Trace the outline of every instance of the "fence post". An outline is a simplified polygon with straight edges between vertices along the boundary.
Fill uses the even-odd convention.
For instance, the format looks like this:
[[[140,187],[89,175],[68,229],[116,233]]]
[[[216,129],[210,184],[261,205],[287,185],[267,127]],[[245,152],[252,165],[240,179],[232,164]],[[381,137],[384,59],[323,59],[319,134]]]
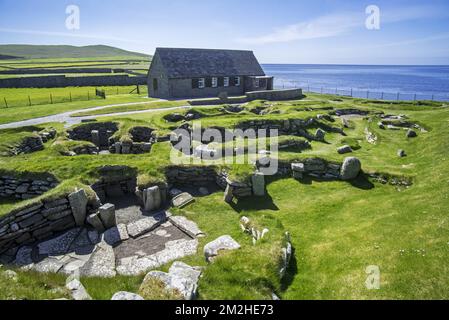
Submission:
[[[367,92],[367,99],[369,99],[369,89]]]
[[[52,105],[53,103],[52,94],[50,92],[50,101]]]
[[[353,97],[353,88],[351,88],[351,97]]]
[[[70,102],[72,102],[72,97],[71,92],[69,92]]]
[[[117,86],[117,96],[119,93],[119,88]]]
[[[382,92],[381,99],[382,100],[384,100],[384,92]]]
[[[137,87],[137,94],[140,95],[140,88],[138,84]]]
[[[87,94],[88,102],[90,99],[90,94],[88,90]]]
[[[321,87],[321,94],[323,94],[323,87]]]
[[[4,100],[6,108],[8,108],[8,104],[5,96],[4,99]]]
[[[400,93],[398,91],[397,96],[397,101],[399,101]]]
[[[434,101],[434,94],[432,94],[432,101]]]
[[[31,106],[31,99],[29,95],[28,94],[29,106]]]
[[[417,95],[415,92],[414,97],[414,101],[416,101]]]

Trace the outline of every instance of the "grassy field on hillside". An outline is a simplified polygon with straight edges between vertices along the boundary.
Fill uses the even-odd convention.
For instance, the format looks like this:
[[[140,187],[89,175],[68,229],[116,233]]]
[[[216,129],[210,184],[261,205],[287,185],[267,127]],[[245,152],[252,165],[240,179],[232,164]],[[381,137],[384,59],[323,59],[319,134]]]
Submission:
[[[342,161],[347,155],[338,155],[337,148],[348,143],[358,147],[350,156],[358,157],[362,163],[364,173],[352,182],[328,181],[306,178],[299,181],[288,177],[268,177],[267,197],[242,199],[231,206],[223,202],[223,192],[197,198],[195,203],[183,209],[172,210],[174,214],[183,215],[196,222],[207,235],[200,243],[197,255],[181,260],[192,265],[207,266],[199,284],[199,299],[270,299],[273,292],[285,299],[448,299],[449,221],[447,216],[449,177],[449,139],[449,106],[441,103],[419,102],[383,102],[312,94],[301,100],[281,102],[255,101],[245,106],[241,113],[224,112],[221,106],[214,108],[193,108],[201,114],[202,127],[214,126],[232,128],[243,121],[258,120],[308,119],[327,114],[337,109],[355,108],[372,112],[368,116],[351,118],[343,136],[338,133],[327,133],[325,142],[312,141],[310,149],[300,152],[288,149],[280,151],[280,158],[287,161],[318,157],[328,160]],[[170,143],[155,143],[150,154],[136,155],[112,155],[63,157],[60,153],[60,146],[67,142],[62,124],[48,124],[58,130],[57,140],[46,142],[44,150],[32,154],[9,157],[0,156],[0,167],[6,172],[51,173],[65,183],[51,192],[57,193],[77,184],[87,185],[95,181],[99,167],[105,164],[130,166],[138,171],[138,182],[164,180],[164,168],[170,164]],[[62,279],[52,274],[43,278],[33,273],[20,272],[21,286],[9,287],[5,280],[0,279],[0,298],[55,298],[54,289],[64,284]],[[118,135],[125,135],[132,126],[148,126],[164,134],[183,124],[167,122],[164,118],[170,111],[104,118],[98,115],[98,121],[115,121],[121,126]],[[137,292],[143,277],[118,277],[113,279],[86,278],[81,280],[95,299],[108,299],[118,290]],[[242,249],[225,254],[213,264],[206,265],[202,251],[203,245],[224,234],[229,234],[242,245]],[[408,139],[404,130],[383,130],[378,127],[376,112],[407,116],[408,120],[425,128],[415,139]],[[286,277],[282,282],[277,275],[280,245],[285,231],[291,234],[294,254]],[[239,220],[241,216],[247,216],[259,226],[270,229],[268,237],[254,247],[250,237],[240,231]],[[408,187],[383,184],[367,176],[370,172],[409,178],[414,183]],[[381,272],[381,290],[368,290],[365,285],[367,277],[366,268],[373,265],[378,266]],[[16,131],[0,131],[0,142],[7,142],[13,134],[26,134],[25,129]],[[238,176],[249,172],[248,166],[223,166]],[[5,214],[17,204],[4,200],[0,205],[0,214]],[[373,145],[366,140],[365,133],[366,128],[378,137]],[[340,118],[333,122],[323,120],[326,124],[343,128]],[[266,114],[256,115],[250,111],[263,106]],[[406,150],[407,157],[399,158],[396,153],[400,149]],[[35,111],[31,108],[19,108],[31,116]],[[61,104],[65,109],[76,108],[71,104]],[[116,112],[125,110],[115,107]],[[140,106],[130,107],[136,111]]]

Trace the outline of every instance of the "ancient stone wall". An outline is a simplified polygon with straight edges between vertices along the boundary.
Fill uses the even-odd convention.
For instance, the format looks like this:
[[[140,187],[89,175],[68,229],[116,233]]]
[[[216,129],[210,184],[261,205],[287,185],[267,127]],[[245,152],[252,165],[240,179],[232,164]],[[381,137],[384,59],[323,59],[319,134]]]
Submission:
[[[6,216],[0,219],[0,254],[9,250],[9,249],[28,244],[48,238],[57,233],[68,229],[78,225],[83,225],[88,207],[88,200],[84,190],[80,190],[68,195],[62,195],[56,199],[44,199],[30,204],[19,209],[15,209]]]
[[[45,179],[38,179],[18,178],[11,176],[5,175],[0,177],[0,197],[7,197],[25,200],[33,198],[43,194],[44,193],[57,186],[59,184],[55,178],[49,177]]]

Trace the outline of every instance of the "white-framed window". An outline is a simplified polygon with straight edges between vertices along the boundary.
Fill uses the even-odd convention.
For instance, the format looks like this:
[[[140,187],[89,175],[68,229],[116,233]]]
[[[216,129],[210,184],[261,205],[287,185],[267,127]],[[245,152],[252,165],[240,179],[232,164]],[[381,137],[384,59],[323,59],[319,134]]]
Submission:
[[[236,78],[235,76],[235,86],[240,86],[241,82],[240,79],[241,78],[237,76]]]
[[[205,88],[205,78],[199,78],[198,81],[198,88],[202,89]]]
[[[224,81],[223,84],[224,82],[224,87],[229,87],[230,79],[229,77],[224,77]]]
[[[212,87],[216,88],[217,86],[218,88],[218,78],[216,77],[212,77]]]

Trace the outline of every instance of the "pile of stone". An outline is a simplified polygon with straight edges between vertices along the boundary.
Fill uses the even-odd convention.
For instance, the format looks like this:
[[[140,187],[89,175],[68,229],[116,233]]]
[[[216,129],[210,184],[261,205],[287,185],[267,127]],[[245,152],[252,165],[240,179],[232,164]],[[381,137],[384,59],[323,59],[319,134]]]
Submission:
[[[311,149],[311,146],[309,142],[305,140],[300,140],[288,139],[290,140],[282,141],[279,144],[279,148],[280,150],[289,148],[293,148],[298,150],[299,151],[308,150],[306,149]]]
[[[350,158],[346,158],[342,164],[331,162],[318,158],[307,159],[302,162],[296,162],[291,164],[291,170],[295,179],[302,179],[306,176],[324,180],[351,180],[356,178],[361,171],[361,163],[357,158],[351,157]]]
[[[80,190],[70,194],[70,195],[56,199],[38,201],[19,209],[14,210],[5,217],[0,220],[0,253],[4,252],[20,245],[32,243],[50,237],[54,234],[73,227],[76,225],[83,225],[85,220],[88,200],[84,190]]]
[[[25,200],[37,197],[54,188],[58,185],[57,179],[50,177],[43,179],[35,179],[19,178],[11,176],[0,176],[0,197],[7,197]]]

